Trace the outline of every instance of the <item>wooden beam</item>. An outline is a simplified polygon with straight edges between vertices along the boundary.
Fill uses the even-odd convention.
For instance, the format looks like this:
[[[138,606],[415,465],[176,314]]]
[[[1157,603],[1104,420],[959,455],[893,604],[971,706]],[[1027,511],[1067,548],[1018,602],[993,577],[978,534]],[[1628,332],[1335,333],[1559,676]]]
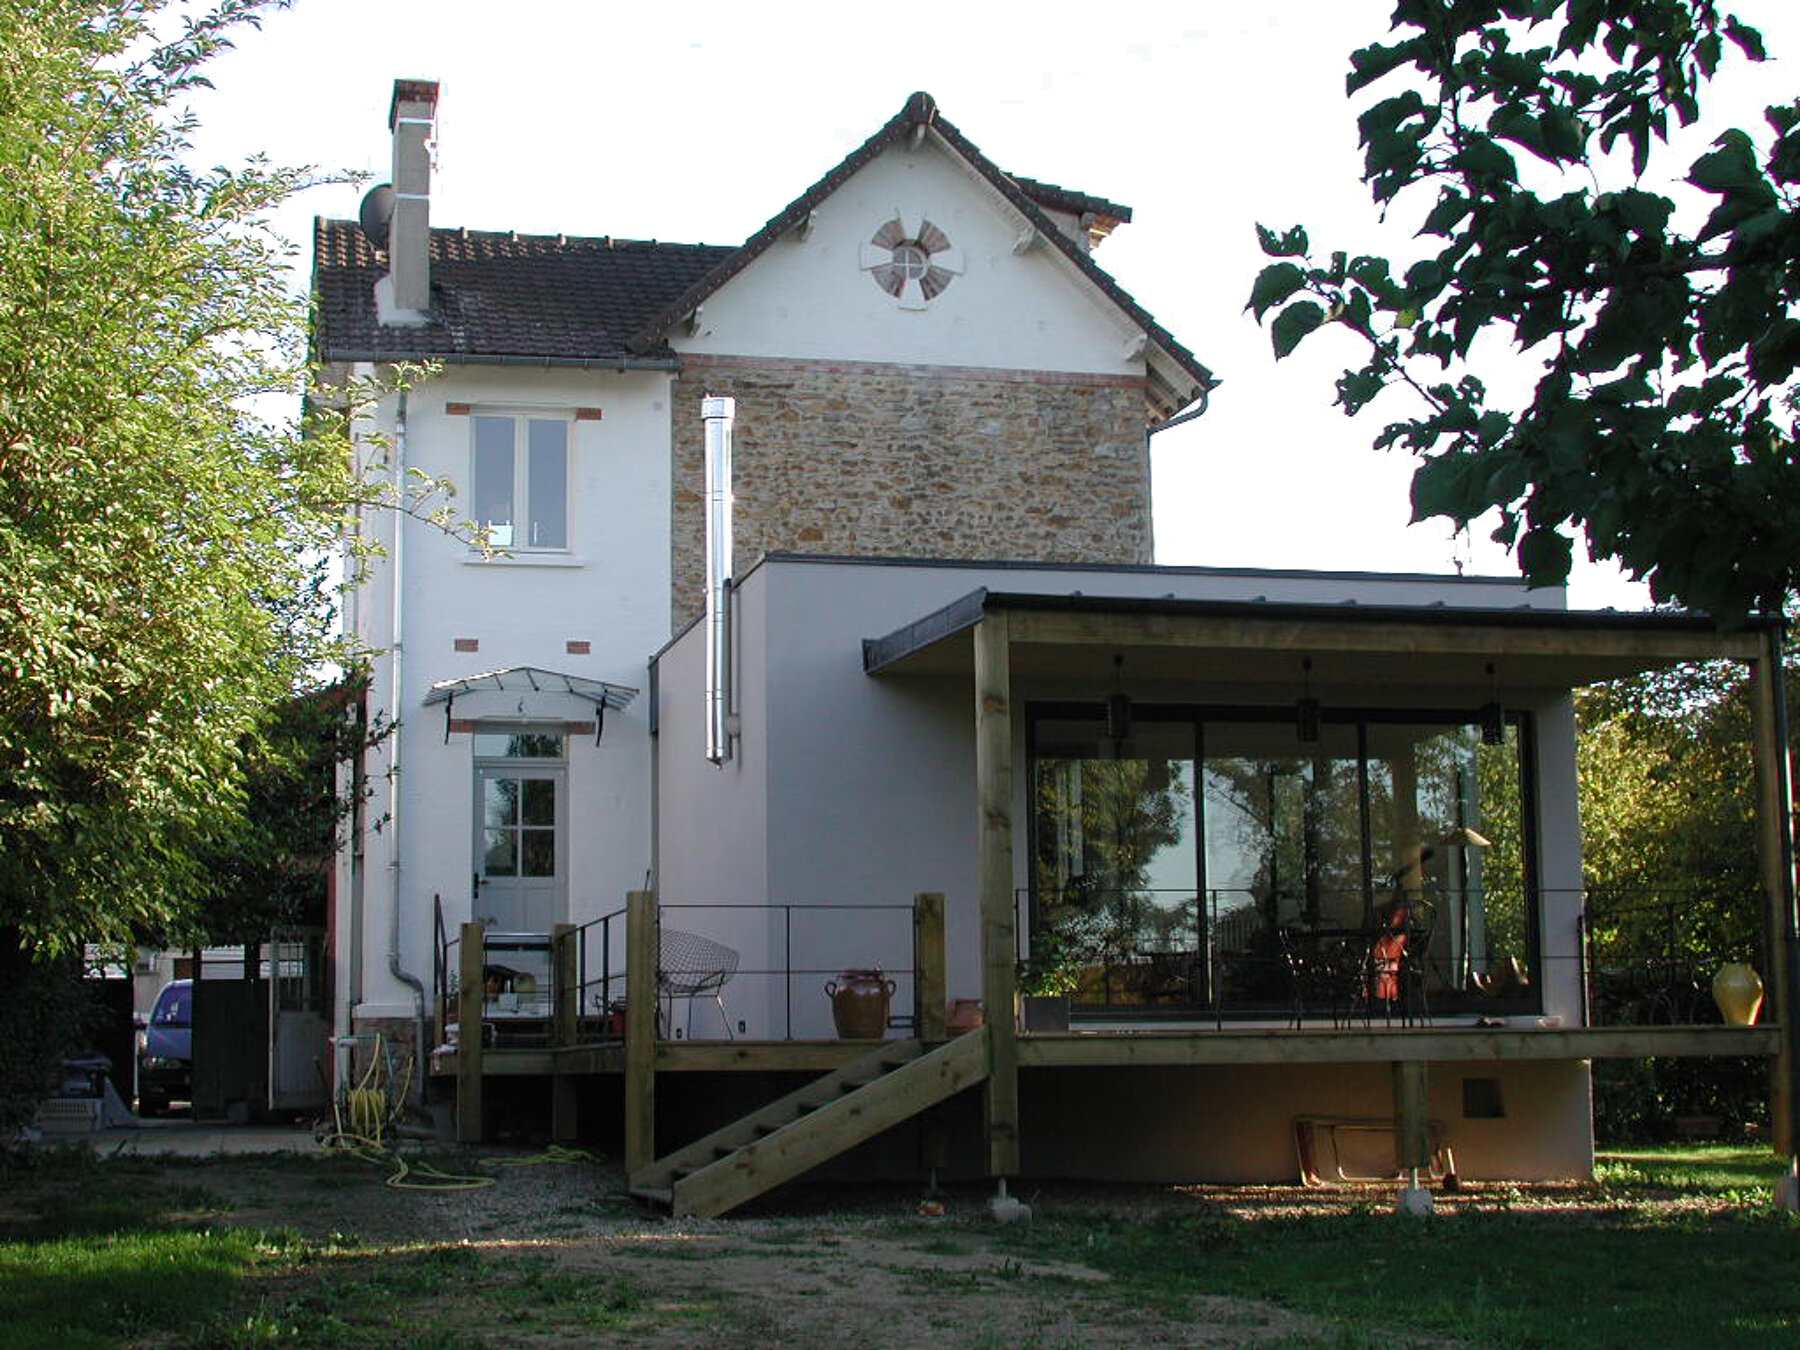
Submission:
[[[916,963],[915,986],[916,995],[915,1034],[921,1041],[936,1042],[947,1038],[947,994],[944,896],[940,893],[919,893],[914,898],[915,959]]]
[[[1432,1152],[1428,1107],[1427,1063],[1417,1060],[1395,1061],[1392,1067],[1394,1103],[1396,1165],[1404,1177],[1429,1170]]]
[[[1220,1032],[1205,1030],[1123,1034],[1037,1034],[1019,1041],[1018,1057],[1021,1067],[1108,1067],[1249,1064],[1384,1063],[1411,1059],[1432,1062],[1485,1062],[1511,1060],[1578,1060],[1662,1057],[1746,1057],[1774,1055],[1781,1035],[1777,1027],[1692,1026],[1534,1029],[1416,1028],[1401,1030],[1295,1031],[1270,1029]]]
[[[459,931],[457,1087],[456,1132],[459,1143],[477,1143],[482,1139],[483,1029],[483,1007],[485,995],[485,927],[477,922],[464,922]]]
[[[1760,653],[1750,667],[1759,873],[1765,895],[1765,971],[1770,993],[1767,1007],[1783,1031],[1771,1076],[1773,1149],[1791,1159],[1800,1149],[1795,1110],[1800,1100],[1800,1060],[1796,1020],[1800,1015],[1800,943],[1797,939],[1791,827],[1792,807],[1779,651],[1773,635],[1765,635]]]
[[[1516,656],[1575,657],[1670,661],[1717,658],[1754,659],[1762,636],[1752,633],[1656,632],[1637,629],[1496,626],[1445,622],[1330,621],[1276,616],[1259,618],[1147,613],[1111,614],[1057,610],[1007,610],[1013,643],[1126,647],[1139,645],[1234,650],[1377,653],[1399,655],[1463,655],[1488,658]],[[981,623],[996,617],[991,609]]]
[[[1013,800],[1009,614],[990,610],[974,628],[975,741],[978,812],[978,877],[981,919],[984,1016],[989,1059],[984,1104],[987,1173],[1000,1178],[1018,1174],[1020,1153],[1015,1000],[1017,954],[1013,886]]]
[[[657,967],[659,958],[658,917],[655,894],[648,891],[632,891],[627,896],[626,972],[625,1165],[628,1173],[648,1165],[654,1159],[656,1051],[658,1014]]]

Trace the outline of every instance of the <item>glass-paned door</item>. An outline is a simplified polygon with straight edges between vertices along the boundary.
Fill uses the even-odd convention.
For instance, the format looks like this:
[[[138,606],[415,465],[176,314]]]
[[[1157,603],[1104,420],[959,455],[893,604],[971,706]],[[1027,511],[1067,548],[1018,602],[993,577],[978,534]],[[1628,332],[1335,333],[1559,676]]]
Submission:
[[[566,912],[566,777],[561,764],[545,763],[478,761],[476,773],[475,876],[474,917],[498,932],[542,933],[563,920]]]
[[[1036,723],[1032,782],[1035,844],[1032,936],[1037,959],[1051,958],[1077,973],[1076,1004],[1091,1007],[1176,1011],[1204,1005],[1204,937],[1196,874],[1193,735],[1192,721],[1137,721],[1124,736],[1114,736],[1101,720],[1045,719]]]

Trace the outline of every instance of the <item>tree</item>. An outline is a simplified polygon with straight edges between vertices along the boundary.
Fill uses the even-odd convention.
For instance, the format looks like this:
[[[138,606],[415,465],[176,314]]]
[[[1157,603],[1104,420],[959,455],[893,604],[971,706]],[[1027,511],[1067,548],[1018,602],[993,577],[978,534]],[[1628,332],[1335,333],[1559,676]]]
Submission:
[[[266,213],[312,177],[262,162],[196,172],[183,162],[194,120],[180,105],[233,34],[256,24],[266,0],[226,0],[212,13],[177,24],[161,0],[0,0],[0,428],[0,870],[7,942],[46,954],[166,927],[208,888],[207,861],[243,827],[245,761],[269,711],[291,695],[326,648],[321,606],[307,601],[309,561],[335,546],[344,508],[361,494],[343,438],[265,421],[255,400],[302,388],[304,302],[288,291],[284,244],[270,232]]]
[[[1732,48],[1754,62],[1764,58],[1761,36],[1706,0],[1397,0],[1393,40],[1352,54],[1349,93],[1404,75],[1411,83],[1360,113],[1365,181],[1383,212],[1400,202],[1429,207],[1419,234],[1442,244],[1401,271],[1385,257],[1313,254],[1304,227],[1258,233],[1273,262],[1258,275],[1247,307],[1269,324],[1278,359],[1313,332],[1333,327],[1357,335],[1368,355],[1337,381],[1337,403],[1353,416],[1393,384],[1409,388],[1424,410],[1386,425],[1376,446],[1402,446],[1422,458],[1411,487],[1415,519],[1446,515],[1461,528],[1492,510],[1530,585],[1560,584],[1571,567],[1571,531],[1584,535],[1590,557],[1615,560],[1650,584],[1653,597],[1707,609],[1729,626],[1755,608],[1778,613],[1800,570],[1800,467],[1795,454],[1796,370],[1800,360],[1800,104],[1767,109],[1767,130],[1722,129],[1684,178],[1711,210],[1695,222],[1655,185],[1672,126],[1699,122],[1702,89]],[[1542,374],[1522,407],[1497,407],[1469,366],[1473,344],[1494,329],[1540,360]]]

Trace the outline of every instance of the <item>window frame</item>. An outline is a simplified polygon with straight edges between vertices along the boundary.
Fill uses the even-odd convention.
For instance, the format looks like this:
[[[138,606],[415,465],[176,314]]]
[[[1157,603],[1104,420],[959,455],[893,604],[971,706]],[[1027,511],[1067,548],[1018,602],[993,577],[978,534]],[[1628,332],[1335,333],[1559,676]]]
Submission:
[[[502,554],[556,557],[573,553],[575,418],[573,408],[500,405],[473,405],[468,412],[469,429],[467,449],[469,518],[476,527],[491,528],[492,523],[481,519],[478,495],[480,488],[479,461],[483,421],[505,420],[512,424],[511,465],[511,539],[505,542],[490,539],[489,548]],[[561,543],[535,544],[518,540],[519,530],[532,524],[533,457],[530,427],[535,421],[561,426],[563,453]],[[478,544],[472,551],[483,552]]]

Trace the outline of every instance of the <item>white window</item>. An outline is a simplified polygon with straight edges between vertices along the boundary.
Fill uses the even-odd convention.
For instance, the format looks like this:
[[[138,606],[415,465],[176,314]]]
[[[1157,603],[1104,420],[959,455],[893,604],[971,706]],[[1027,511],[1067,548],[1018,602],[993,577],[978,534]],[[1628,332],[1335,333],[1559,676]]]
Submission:
[[[567,515],[569,460],[569,420],[556,416],[480,414],[473,416],[473,436],[471,514],[475,523],[485,528],[492,547],[513,550],[562,550],[568,547]]]

